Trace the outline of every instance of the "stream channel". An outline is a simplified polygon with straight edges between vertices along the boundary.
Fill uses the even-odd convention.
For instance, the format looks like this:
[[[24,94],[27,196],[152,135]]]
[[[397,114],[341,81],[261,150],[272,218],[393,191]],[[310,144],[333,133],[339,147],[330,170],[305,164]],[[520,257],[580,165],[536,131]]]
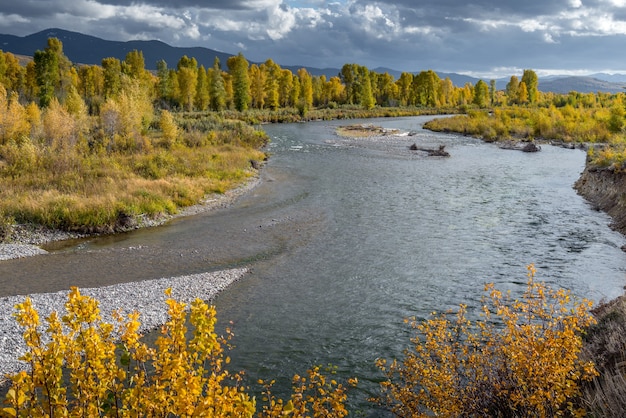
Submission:
[[[380,416],[383,414],[364,399],[375,394],[382,375],[374,365],[376,358],[400,358],[412,333],[403,320],[408,317],[426,318],[432,312],[453,309],[463,302],[471,311],[479,306],[485,283],[494,282],[499,289],[517,294],[525,289],[527,264],[535,263],[538,279],[597,302],[621,295],[626,281],[626,256],[621,249],[626,239],[609,228],[610,219],[579,197],[572,186],[584,168],[585,152],[544,145],[538,154],[506,150],[470,137],[425,131],[420,127],[430,117],[414,117],[263,125],[271,140],[269,161],[262,170],[259,184],[228,208],[174,220],[160,227],[52,246],[48,255],[0,262],[0,296],[65,290],[71,286],[92,287],[245,266],[252,272],[226,290],[215,301],[221,325],[232,321],[235,334],[231,368],[245,371],[253,387],[257,379],[277,379],[277,395],[288,389],[294,373],[302,374],[312,365],[333,364],[340,379],[356,375],[361,383],[350,394],[349,404],[354,416]],[[333,133],[337,125],[367,123],[412,134],[378,140],[339,138]],[[408,150],[411,143],[434,148],[444,144],[451,158],[428,157],[422,152]]]

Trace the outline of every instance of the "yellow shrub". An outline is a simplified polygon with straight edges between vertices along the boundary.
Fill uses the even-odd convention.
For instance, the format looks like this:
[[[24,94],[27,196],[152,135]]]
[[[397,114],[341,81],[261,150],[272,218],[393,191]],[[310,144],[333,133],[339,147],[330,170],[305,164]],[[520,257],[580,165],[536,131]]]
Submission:
[[[230,337],[222,338],[215,333],[216,313],[214,308],[197,299],[188,306],[171,298],[167,300],[169,319],[163,326],[153,348],[143,342],[139,333],[139,315],[136,311],[125,318],[115,312],[116,325],[102,322],[96,299],[81,295],[77,288],[72,288],[68,296],[65,315],[61,317],[54,311],[47,319],[47,336],[41,332],[39,315],[28,298],[16,307],[15,317],[23,328],[27,351],[21,358],[31,369],[10,376],[11,384],[4,403],[9,405],[0,411],[2,416],[15,417],[72,416],[136,417],[144,416],[252,417],[256,412],[256,400],[245,391],[241,374],[229,372],[224,366],[230,362],[224,354],[224,345]],[[344,417],[347,413],[344,406],[346,388],[327,378],[315,368],[309,371],[310,380],[294,377],[294,393],[287,403],[272,397],[272,406],[265,406],[258,417]],[[187,325],[193,326],[193,337],[188,339]],[[269,397],[269,386],[265,386]]]
[[[527,288],[520,300],[513,300],[490,285],[485,287],[490,296],[484,300],[482,319],[472,322],[466,316],[466,307],[462,306],[453,318],[448,315],[435,315],[430,319],[420,323],[413,319],[410,324],[419,332],[412,340],[413,348],[406,351],[403,362],[395,361],[388,365],[383,359],[378,362],[379,367],[387,374],[388,380],[382,383],[383,396],[376,401],[387,406],[398,416],[532,416],[543,417],[561,415],[583,416],[585,412],[575,404],[581,393],[580,382],[592,379],[597,374],[593,364],[580,359],[582,347],[581,331],[594,321],[589,311],[591,303],[585,300],[571,304],[570,294],[564,290],[555,291],[534,280],[535,268],[529,265]]]

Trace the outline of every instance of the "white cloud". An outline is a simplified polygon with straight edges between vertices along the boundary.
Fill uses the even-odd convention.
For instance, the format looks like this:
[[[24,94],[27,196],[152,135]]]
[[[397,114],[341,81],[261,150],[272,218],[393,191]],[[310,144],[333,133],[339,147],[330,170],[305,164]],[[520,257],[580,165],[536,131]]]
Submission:
[[[7,26],[13,24],[24,24],[30,22],[30,20],[22,16],[15,14],[6,14],[0,13],[0,27],[5,26]]]
[[[118,16],[122,16],[130,20],[143,23],[153,27],[165,28],[177,30],[186,29],[187,23],[185,19],[172,14],[164,13],[162,9],[143,5],[132,5],[118,10]]]

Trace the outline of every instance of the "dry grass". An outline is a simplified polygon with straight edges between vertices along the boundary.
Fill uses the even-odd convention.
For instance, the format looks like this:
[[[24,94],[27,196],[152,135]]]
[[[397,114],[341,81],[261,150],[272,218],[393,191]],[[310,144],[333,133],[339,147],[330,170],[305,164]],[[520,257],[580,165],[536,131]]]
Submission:
[[[591,327],[586,334],[583,355],[594,362],[600,375],[591,382],[585,385],[583,397],[589,416],[600,417],[623,417],[626,410],[626,297],[622,296],[609,302],[600,305],[592,312],[597,319],[597,324]]]
[[[221,145],[203,144],[191,147],[180,143],[169,149],[164,149],[156,146],[147,151],[132,153],[82,153],[77,149],[54,154],[46,147],[29,143],[23,145],[9,144],[1,147],[0,154],[4,156],[0,170],[0,180],[4,186],[0,189],[0,212],[4,218],[14,219],[17,223],[34,223],[65,230],[85,232],[109,232],[120,228],[120,220],[130,217],[156,217],[175,213],[181,208],[196,204],[207,195],[213,193],[222,193],[243,183],[255,173],[251,166],[251,160],[263,160],[266,156],[256,148],[244,145]],[[25,149],[29,152],[21,153]]]

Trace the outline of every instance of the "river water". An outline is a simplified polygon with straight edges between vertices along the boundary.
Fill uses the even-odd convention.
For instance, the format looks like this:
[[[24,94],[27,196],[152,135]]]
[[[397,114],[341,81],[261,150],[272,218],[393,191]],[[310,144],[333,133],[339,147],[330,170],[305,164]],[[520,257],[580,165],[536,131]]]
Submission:
[[[402,319],[412,316],[424,319],[431,312],[455,308],[460,302],[476,308],[485,283],[494,281],[499,289],[519,293],[525,288],[527,263],[535,263],[538,279],[596,301],[620,296],[626,283],[626,257],[620,248],[626,240],[608,227],[611,219],[588,204],[571,188],[584,167],[585,153],[545,145],[540,153],[525,153],[501,149],[472,138],[421,130],[427,116],[356,121],[341,121],[267,125],[263,127],[271,138],[269,163],[263,170],[261,183],[229,209],[176,220],[162,227],[74,243],[45,256],[0,262],[0,295],[61,290],[73,284],[85,287],[201,272],[235,266],[250,266],[252,273],[220,295],[215,302],[221,322],[233,321],[236,347],[231,355],[233,370],[245,370],[253,386],[258,378],[277,379],[278,393],[290,385],[289,377],[317,364],[334,364],[340,377],[357,376],[361,385],[350,394],[350,407],[367,417],[382,414],[364,400],[375,393],[381,376],[374,364],[376,358],[399,358],[412,333]],[[341,139],[334,135],[336,125],[370,123],[415,134],[375,141]],[[407,149],[414,142],[423,147],[446,146],[451,158],[435,158]]]

